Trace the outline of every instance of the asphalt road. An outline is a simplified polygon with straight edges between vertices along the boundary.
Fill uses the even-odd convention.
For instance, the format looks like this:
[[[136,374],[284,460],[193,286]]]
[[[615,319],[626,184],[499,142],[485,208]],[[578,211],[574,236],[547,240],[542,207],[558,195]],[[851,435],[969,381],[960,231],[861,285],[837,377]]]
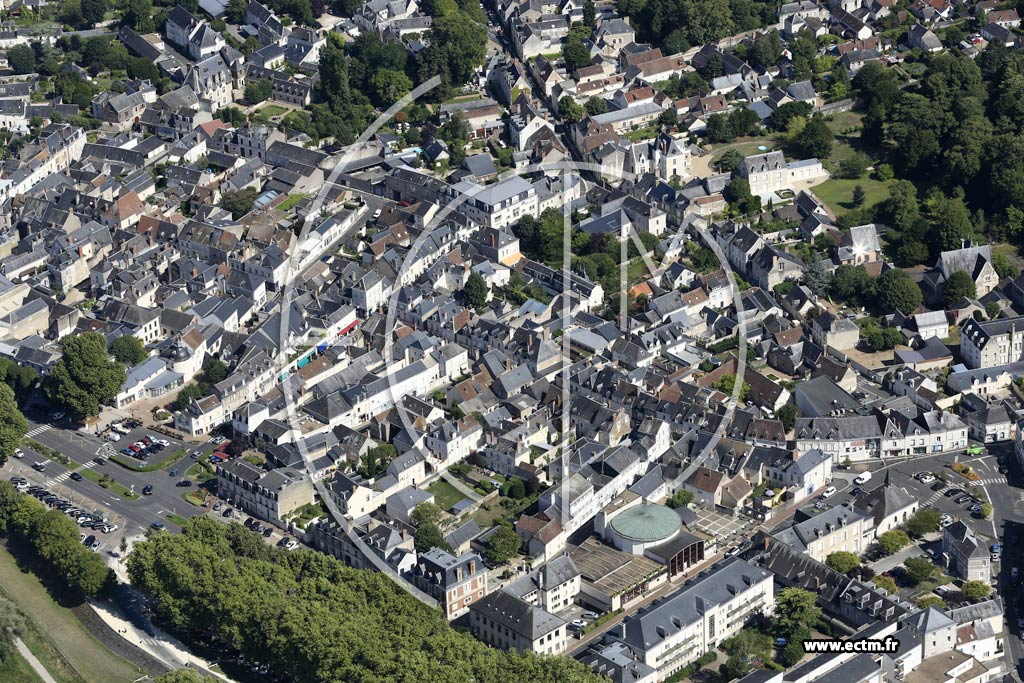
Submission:
[[[118,450],[143,434],[150,433],[143,429],[136,430],[116,444],[110,444],[102,439],[73,430],[59,428],[37,422],[30,422],[29,431],[30,438],[69,457],[74,463],[69,469],[78,471],[89,469],[112,476],[116,481],[140,494],[146,485],[153,485],[153,494],[130,500],[87,479],[75,481],[62,474],[66,469],[48,461],[46,473],[39,473],[30,467],[34,462],[47,460],[26,446],[24,460],[10,459],[5,466],[8,478],[12,473],[24,476],[28,481],[45,486],[54,493],[89,508],[107,513],[130,536],[145,530],[153,522],[159,520],[172,529],[178,529],[167,517],[168,513],[187,518],[204,511],[183,500],[182,494],[192,489],[174,486],[186,469],[194,463],[188,454],[198,448],[212,451],[212,443],[193,445],[173,441],[168,448],[172,451],[185,447],[187,453],[173,463],[169,463],[162,469],[150,472],[133,471],[109,460],[103,465],[96,464],[97,453],[104,453],[110,449]],[[179,470],[179,476],[173,477],[168,473],[173,469]]]

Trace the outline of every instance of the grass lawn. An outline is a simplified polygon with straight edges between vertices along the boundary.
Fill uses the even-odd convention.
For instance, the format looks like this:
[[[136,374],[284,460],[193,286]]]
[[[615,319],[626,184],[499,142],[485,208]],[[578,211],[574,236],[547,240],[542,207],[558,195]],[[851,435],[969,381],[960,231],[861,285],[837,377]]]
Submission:
[[[84,478],[99,484],[100,486],[128,499],[134,500],[139,497],[139,494],[133,492],[127,487],[115,481],[105,482],[101,481],[103,477],[103,473],[96,472],[94,469],[84,469],[79,472]]]
[[[735,142],[717,146],[713,145],[708,145],[708,150],[715,155],[715,160],[723,151],[732,150],[736,150],[742,156],[748,156],[763,153],[777,149],[779,147],[775,140],[769,136],[751,138],[743,138],[739,139]],[[767,148],[764,150],[760,150],[761,145]]]
[[[651,139],[657,136],[660,131],[660,126],[656,125],[627,132],[626,136],[630,141],[635,142]]]
[[[268,118],[280,116],[286,114],[289,110],[288,108],[278,105],[270,104],[263,107],[259,110],[259,114]]]
[[[846,130],[853,128],[860,127],[863,118],[862,113],[851,111],[841,112],[832,115],[827,121],[828,125],[837,135]]]
[[[198,462],[188,468],[185,473],[187,477],[200,484],[216,478],[212,465],[205,462]]]
[[[23,640],[54,678],[62,683],[130,683],[143,674],[129,662],[109,651],[90,634],[69,609],[62,607],[57,603],[35,575],[23,572],[18,566],[13,556],[4,548],[0,548],[0,591],[19,606],[27,616],[30,628]],[[8,681],[0,670],[0,680]]]
[[[288,196],[286,200],[276,207],[278,210],[287,211],[292,208],[301,201],[307,197],[307,195],[300,193],[296,193]]]
[[[172,513],[168,513],[166,516],[167,519],[180,527],[184,526],[187,522],[186,518],[176,514]]]
[[[500,498],[488,502],[480,507],[472,513],[471,518],[475,520],[481,529],[487,529],[494,525],[495,522],[508,514],[508,510],[500,505]]]
[[[443,103],[447,104],[460,103],[474,101],[482,99],[479,94],[469,94],[450,98]]]
[[[887,198],[888,194],[889,183],[878,181],[870,177],[866,176],[859,179],[838,179],[834,178],[812,188],[813,192],[839,216],[855,208],[852,202],[852,195],[855,186],[861,185],[865,192],[865,201],[864,206],[871,206]]]
[[[447,510],[466,497],[452,485],[446,481],[442,480],[438,480],[428,487],[428,491],[435,496],[436,503],[443,509]]]
[[[4,681],[4,683],[41,683],[41,679],[36,674],[26,660],[16,652],[5,660],[0,660],[0,681]]]

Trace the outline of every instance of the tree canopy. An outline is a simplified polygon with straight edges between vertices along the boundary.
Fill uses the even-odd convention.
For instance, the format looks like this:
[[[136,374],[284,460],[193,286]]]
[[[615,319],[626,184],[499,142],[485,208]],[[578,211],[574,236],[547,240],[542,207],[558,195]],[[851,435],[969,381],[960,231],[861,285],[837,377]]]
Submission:
[[[99,414],[100,403],[112,400],[126,380],[125,368],[118,362],[110,359],[106,341],[103,335],[97,332],[88,332],[78,335],[69,335],[61,340],[63,355],[54,366],[44,384],[44,390],[50,401],[65,408],[72,416],[79,420]]]
[[[0,464],[1,466],[20,444],[28,429],[28,421],[20,411],[17,404],[13,390],[5,383],[0,383]]]
[[[118,362],[130,367],[142,362],[148,355],[144,345],[140,339],[131,335],[124,335],[114,340],[109,347],[110,352]]]
[[[251,541],[252,534],[237,524],[225,525],[214,519],[197,517],[188,521],[180,534],[157,533],[135,546],[127,564],[133,586],[150,596],[155,617],[164,626],[187,640],[198,634],[210,634],[222,640],[226,647],[268,664],[273,672],[289,672],[295,680],[320,680],[324,683],[450,681],[474,680],[480,683],[599,683],[600,679],[571,658],[521,655],[487,647],[469,635],[452,630],[438,611],[427,607],[396,587],[389,578],[375,571],[356,570],[323,553],[300,550],[285,552]]]
[[[891,269],[879,276],[876,282],[876,290],[879,303],[883,312],[894,312],[898,311],[908,315],[921,306],[923,299],[922,292],[918,286],[905,271],[897,269]]]
[[[85,597],[92,597],[112,587],[113,574],[99,555],[80,543],[79,527],[60,510],[47,508],[33,497],[20,493],[8,481],[0,481],[0,534],[26,546],[40,561],[48,565],[56,575],[65,577],[67,586]]]

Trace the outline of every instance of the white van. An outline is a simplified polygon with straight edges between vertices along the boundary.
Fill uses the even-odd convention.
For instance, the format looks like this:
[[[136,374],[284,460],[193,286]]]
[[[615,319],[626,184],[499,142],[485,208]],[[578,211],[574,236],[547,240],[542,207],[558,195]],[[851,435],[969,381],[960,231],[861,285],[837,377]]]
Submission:
[[[872,476],[871,472],[864,472],[854,479],[854,483],[857,485],[862,485],[866,483],[871,480]]]

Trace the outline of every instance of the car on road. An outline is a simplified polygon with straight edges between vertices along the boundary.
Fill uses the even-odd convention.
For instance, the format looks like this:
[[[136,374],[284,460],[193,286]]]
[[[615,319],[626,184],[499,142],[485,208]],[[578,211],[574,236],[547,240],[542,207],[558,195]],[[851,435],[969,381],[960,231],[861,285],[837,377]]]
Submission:
[[[155,521],[150,524],[150,528],[154,530],[163,530],[166,528],[165,524],[159,521]]]
[[[190,480],[186,479],[180,479],[176,484],[177,487],[190,487],[192,486],[192,482]]]
[[[45,472],[46,467],[45,463],[36,461],[32,466],[33,469],[39,472]]]
[[[148,495],[152,495],[153,491],[153,486],[149,484],[148,484],[142,489],[142,494],[148,496]]]
[[[856,497],[863,493],[863,490],[860,486],[853,488],[850,492],[851,497]]]
[[[872,473],[867,471],[862,473],[854,479],[854,483],[858,485],[862,485],[866,483],[872,479]]]
[[[196,460],[202,455],[202,451],[200,450],[193,450],[190,455],[191,459]]]
[[[76,472],[73,472],[69,475],[72,480],[76,481],[82,481],[83,477],[80,473]]]
[[[25,454],[23,450],[19,448],[16,448],[13,453],[13,457],[18,458],[16,459],[21,459],[25,457]]]
[[[179,469],[171,469],[169,473],[170,477],[177,477],[179,473]]]
[[[836,494],[837,490],[835,486],[830,486],[824,490],[821,496],[826,499]]]
[[[95,464],[99,466],[105,465],[106,463],[106,459],[101,456],[97,456],[94,460]]]

